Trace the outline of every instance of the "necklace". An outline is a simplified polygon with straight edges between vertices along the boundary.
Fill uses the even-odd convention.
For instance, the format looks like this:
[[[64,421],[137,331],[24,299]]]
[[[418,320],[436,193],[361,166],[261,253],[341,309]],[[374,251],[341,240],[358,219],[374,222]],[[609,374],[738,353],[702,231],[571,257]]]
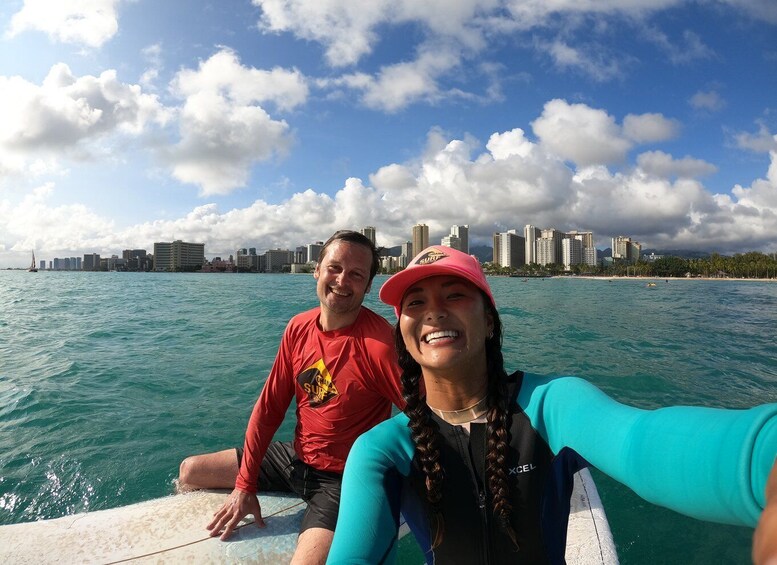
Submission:
[[[443,420],[448,423],[457,425],[471,422],[479,418],[485,414],[487,410],[486,404],[488,396],[486,396],[470,406],[462,409],[449,411],[442,410],[429,406],[429,408]]]

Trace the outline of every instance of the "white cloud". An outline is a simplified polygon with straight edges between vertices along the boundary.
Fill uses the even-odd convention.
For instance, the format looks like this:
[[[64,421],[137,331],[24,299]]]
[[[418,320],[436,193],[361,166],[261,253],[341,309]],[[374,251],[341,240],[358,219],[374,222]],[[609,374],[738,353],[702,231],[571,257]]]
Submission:
[[[632,144],[624,135],[614,118],[602,110],[594,109],[582,104],[570,104],[563,100],[556,99],[545,103],[542,115],[532,123],[533,131],[549,152],[576,163],[580,166],[602,163],[616,163],[624,161],[627,152]]]
[[[777,151],[772,151],[767,175],[748,186],[734,186],[730,195],[712,194],[694,177],[714,171],[714,166],[692,157],[675,158],[658,150],[640,155],[635,166],[624,172],[613,172],[601,163],[571,167],[567,155],[558,154],[544,139],[534,143],[521,129],[492,133],[484,147],[475,138],[454,139],[435,129],[429,133],[427,148],[405,163],[390,163],[376,170],[367,183],[351,177],[331,196],[308,189],[274,205],[258,199],[245,208],[220,211],[216,203],[201,205],[177,219],[148,222],[117,230],[113,223],[78,205],[52,205],[53,185],[42,186],[18,205],[0,196],[0,238],[6,249],[18,254],[20,266],[26,263],[30,247],[40,257],[77,256],[90,251],[116,255],[126,248],[152,248],[153,242],[180,239],[205,243],[207,255],[228,255],[240,247],[275,248],[301,245],[324,238],[337,229],[376,225],[379,245],[392,246],[407,240],[412,224],[425,221],[430,227],[430,239],[437,242],[453,224],[469,224],[473,243],[490,245],[492,232],[522,228],[526,223],[563,230],[591,229],[602,248],[613,235],[628,234],[649,247],[714,249],[723,253],[751,250],[772,250],[777,240]],[[602,129],[617,138],[618,125],[590,108],[557,108],[558,112],[587,117],[581,125],[599,135]]]
[[[25,0],[21,10],[12,16],[9,28],[6,32],[7,37],[13,37],[25,31],[32,30],[40,31],[48,35],[51,39],[59,42],[80,44],[97,49],[113,37],[118,30],[118,19],[117,10],[120,0]]]
[[[51,205],[49,201],[54,192],[54,183],[47,183],[34,189],[18,203],[14,204],[7,200],[0,200],[0,241],[6,242],[7,250],[27,254],[32,250],[67,252],[67,256],[82,254],[93,249],[100,249],[112,244],[113,222],[99,217],[82,204],[60,205]]]
[[[520,228],[525,224],[562,229],[591,229],[604,245],[612,235],[627,234],[653,247],[717,249],[722,252],[770,248],[777,240],[777,156],[773,155],[767,178],[756,181],[750,188],[735,187],[732,196],[711,195],[701,183],[682,174],[710,172],[701,160],[652,155],[653,164],[663,160],[666,172],[680,177],[674,181],[638,167],[628,173],[613,173],[601,165],[572,169],[543,145],[530,142],[520,129],[492,134],[484,152],[477,152],[477,141],[446,138],[440,131],[430,132],[428,148],[416,159],[404,164],[389,164],[377,170],[365,185],[360,179],[348,179],[333,197],[308,190],[274,206],[258,200],[248,208],[220,213],[214,205],[201,207],[180,220],[147,224],[132,229],[147,234],[148,241],[171,238],[173,233],[205,242],[209,253],[225,253],[238,247],[253,246],[260,248],[291,247],[324,238],[336,229],[375,225],[378,229],[378,244],[392,246],[408,240],[411,225],[421,221],[429,224],[432,242],[446,234],[452,224],[469,223],[473,239],[490,244],[492,232]]]
[[[371,0],[367,2],[344,2],[340,0],[321,0],[314,2],[303,0],[253,0],[253,4],[263,9],[259,27],[268,32],[290,32],[304,39],[318,42],[325,46],[327,62],[334,67],[353,65],[366,55],[370,54],[380,37],[374,29],[383,24],[399,25],[411,23],[419,24],[433,36],[455,38],[464,46],[477,48],[483,45],[482,31],[471,25],[477,14],[496,8],[499,3],[495,0],[462,0],[455,2],[444,0],[429,0],[422,2],[411,0]]]
[[[551,41],[536,40],[534,45],[537,49],[546,53],[551,59],[556,67],[562,72],[569,70],[575,70],[597,81],[603,82],[611,80],[621,75],[622,71],[620,62],[616,56],[600,49],[595,49],[590,46],[572,46],[566,41],[558,38]]]
[[[163,65],[162,60],[162,48],[161,44],[157,43],[148,46],[142,49],[141,53],[144,59],[148,62],[149,66],[142,74],[139,80],[140,84],[147,90],[156,90],[156,83]]]
[[[41,85],[35,85],[17,76],[0,78],[0,145],[0,174],[28,170],[34,162],[39,169],[41,161],[49,161],[47,168],[53,168],[53,163],[64,157],[88,158],[96,152],[96,142],[117,134],[137,136],[142,133],[149,123],[165,124],[170,114],[159,102],[156,96],[143,93],[139,86],[120,82],[114,70],[106,70],[97,77],[89,75],[76,77],[67,65],[60,63],[53,66]]]
[[[679,123],[675,120],[665,118],[662,114],[647,113],[646,114],[636,115],[630,114],[625,117],[623,123],[623,131],[625,136],[638,143],[653,143],[668,140],[676,137],[680,128]]]
[[[730,5],[736,9],[741,10],[748,14],[752,17],[770,23],[777,24],[777,12],[773,0],[721,0],[725,3]]]
[[[415,61],[394,64],[383,67],[374,77],[363,73],[357,73],[346,75],[338,79],[320,81],[319,85],[323,87],[343,86],[362,92],[362,104],[370,108],[393,112],[419,101],[434,102],[444,97],[462,95],[457,92],[441,92],[438,80],[441,76],[456,68],[460,60],[458,54],[444,48],[436,49],[424,48]]]
[[[653,151],[644,153],[638,156],[637,161],[638,166],[644,171],[649,174],[664,178],[669,178],[674,176],[684,178],[691,178],[713,174],[718,170],[716,166],[699,159],[692,158],[687,156],[681,159],[675,159],[670,155],[661,151]]]
[[[732,193],[738,200],[736,204],[743,206],[750,206],[757,209],[764,214],[770,214],[773,219],[777,214],[777,150],[770,151],[770,165],[765,179],[758,179],[754,181],[751,187],[747,188],[737,185],[732,189]]]
[[[770,132],[765,124],[759,122],[759,129],[757,133],[753,134],[744,132],[740,133],[735,136],[737,147],[760,153],[768,153],[773,151],[777,151],[777,135]]]
[[[502,94],[498,84],[487,86],[485,95],[472,93],[480,86],[467,88],[467,84],[477,84],[479,77],[453,75],[452,69],[470,69],[468,62],[478,58],[488,66],[489,51],[504,38],[523,43],[549,58],[558,72],[576,71],[597,81],[610,81],[622,77],[625,70],[633,65],[632,57],[612,49],[610,18],[618,19],[619,24],[638,28],[654,12],[679,3],[679,0],[586,1],[490,0],[427,0],[371,0],[367,2],[345,2],[341,0],[251,0],[261,10],[260,29],[267,33],[289,33],[307,41],[314,41],[323,46],[327,64],[335,68],[355,66],[375,51],[381,39],[380,27],[407,28],[406,34],[416,46],[416,59],[383,66],[372,76],[360,70],[348,73],[340,78],[320,81],[321,86],[345,86],[363,93],[362,101],[367,107],[393,112],[417,102],[432,102],[451,96],[470,98],[497,98]],[[677,57],[696,58],[707,55],[704,46],[696,36],[686,32],[682,45],[674,47],[664,36],[655,41],[664,50],[672,49]],[[444,79],[459,80],[461,85],[454,90],[444,86]],[[591,32],[592,22],[597,32]]]
[[[675,43],[662,31],[655,28],[648,28],[643,30],[643,34],[663,52],[672,64],[677,65],[684,65],[692,63],[699,60],[712,58],[714,55],[713,51],[706,45],[696,33],[687,30],[683,32],[683,38]]]
[[[308,88],[305,78],[296,70],[289,71],[277,68],[267,71],[242,66],[233,50],[223,49],[205,61],[201,62],[197,70],[181,70],[172,83],[172,93],[185,100],[180,115],[180,142],[166,152],[164,159],[172,166],[173,174],[178,180],[200,186],[202,195],[225,194],[246,184],[252,164],[282,155],[288,151],[293,136],[286,121],[273,119],[263,106],[269,104],[281,110],[292,110],[307,100]]]
[[[205,61],[201,62],[197,70],[186,69],[179,72],[173,81],[172,89],[176,95],[187,97],[206,92],[214,93],[238,105],[245,105],[261,103],[271,103],[280,110],[292,110],[306,101],[308,94],[308,88],[304,76],[297,70],[287,70],[276,67],[269,71],[243,66],[235,52],[227,48],[223,48]]]
[[[706,91],[699,91],[694,94],[689,101],[691,107],[697,110],[703,110],[711,112],[717,112],[725,107],[725,100],[721,97],[719,93],[713,90]]]

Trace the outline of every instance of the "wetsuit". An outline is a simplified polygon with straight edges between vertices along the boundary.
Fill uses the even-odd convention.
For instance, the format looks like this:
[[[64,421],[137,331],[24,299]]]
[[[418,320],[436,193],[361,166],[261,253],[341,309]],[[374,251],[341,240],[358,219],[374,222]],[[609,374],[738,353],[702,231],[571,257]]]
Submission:
[[[553,378],[519,373],[512,376],[519,388],[511,420],[511,439],[508,469],[513,505],[513,526],[519,537],[520,553],[514,553],[509,539],[495,523],[484,484],[485,428],[472,423],[469,437],[459,426],[451,426],[437,419],[443,440],[441,450],[445,474],[442,501],[445,529],[442,544],[432,552],[430,548],[430,530],[422,478],[413,458],[415,451],[405,415],[401,414],[363,435],[354,445],[344,476],[341,510],[328,563],[394,563],[398,515],[401,510],[430,563],[471,563],[538,562],[563,563],[572,476],[586,461],[629,487],[646,500],[703,520],[754,526],[764,506],[765,482],[777,455],[777,403],[742,411],[695,407],[674,407],[648,411],[620,405],[588,382],[574,377]]]

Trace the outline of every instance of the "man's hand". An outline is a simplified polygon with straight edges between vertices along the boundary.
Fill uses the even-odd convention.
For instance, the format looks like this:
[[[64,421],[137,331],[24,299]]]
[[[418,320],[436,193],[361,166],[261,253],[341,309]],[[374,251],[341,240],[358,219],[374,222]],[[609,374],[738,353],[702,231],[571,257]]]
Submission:
[[[777,563],[777,460],[770,474],[766,489],[766,506],[763,512],[754,535],[753,549],[752,554],[753,562],[757,565],[764,565]]]
[[[241,520],[251,513],[254,517],[256,527],[265,527],[265,523],[262,517],[260,505],[256,494],[249,494],[235,488],[220,509],[214,513],[214,519],[206,526],[212,537],[218,536],[222,529],[224,530],[220,538],[222,541],[228,539]]]

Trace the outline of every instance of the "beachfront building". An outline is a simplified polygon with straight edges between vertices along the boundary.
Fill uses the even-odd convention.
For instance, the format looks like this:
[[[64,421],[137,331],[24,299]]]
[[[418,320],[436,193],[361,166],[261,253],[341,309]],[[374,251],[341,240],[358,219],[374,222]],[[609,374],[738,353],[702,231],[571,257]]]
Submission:
[[[513,268],[518,268],[525,264],[525,241],[523,237],[517,234],[517,230],[513,229],[502,233],[495,233],[493,236],[493,263],[502,267]]]
[[[122,258],[124,259],[126,268],[129,271],[148,271],[152,269],[152,258],[147,253],[146,249],[128,249],[122,251]]]
[[[295,249],[295,259],[294,263],[302,265],[306,264],[308,261],[307,250],[307,246],[297,246]]]
[[[641,244],[626,236],[617,236],[612,238],[612,247],[611,245],[612,258],[614,261],[618,260],[630,263],[635,263],[639,260],[641,253]]]
[[[260,272],[261,266],[260,256],[257,255],[256,248],[247,249],[243,248],[237,250],[235,254],[235,265],[238,272]]]
[[[455,249],[460,250],[461,243],[460,239],[456,236],[452,235],[448,235],[441,238],[441,246],[447,247]]]
[[[154,242],[153,270],[170,272],[196,270],[202,266],[205,262],[204,247],[205,243],[190,243],[179,240],[171,242]]]
[[[458,248],[453,245],[449,246],[465,253],[469,253],[468,225],[452,225],[450,235],[449,237],[454,238],[458,238]]]
[[[525,250],[525,258],[526,264],[537,263],[537,241],[541,236],[541,230],[528,223],[524,228]]]
[[[581,263],[590,266],[595,267],[597,264],[597,257],[596,250],[594,243],[593,233],[590,231],[582,231],[574,230],[566,233],[567,236],[581,241],[582,245],[582,256]]]
[[[542,229],[540,236],[537,240],[536,263],[542,266],[554,264],[562,265],[563,259],[562,243],[566,234],[553,228],[548,229]]]
[[[319,257],[324,245],[324,241],[318,241],[318,242],[307,245],[307,257],[309,262],[318,262]]]
[[[429,246],[429,232],[428,225],[424,224],[416,224],[412,229],[412,238],[411,236],[412,243],[413,257]]]
[[[569,237],[562,239],[562,263],[566,271],[571,270],[572,266],[581,264],[583,261],[583,245],[581,240],[576,238]]]
[[[265,259],[263,272],[274,273],[278,273],[289,269],[291,264],[294,263],[294,252],[286,249],[267,250],[264,255],[264,259]]]
[[[82,263],[84,271],[95,271],[99,270],[100,266],[100,255],[95,253],[89,254],[84,254]]]
[[[374,246],[376,243],[376,228],[373,226],[366,226],[360,230],[360,233],[369,239]]]

